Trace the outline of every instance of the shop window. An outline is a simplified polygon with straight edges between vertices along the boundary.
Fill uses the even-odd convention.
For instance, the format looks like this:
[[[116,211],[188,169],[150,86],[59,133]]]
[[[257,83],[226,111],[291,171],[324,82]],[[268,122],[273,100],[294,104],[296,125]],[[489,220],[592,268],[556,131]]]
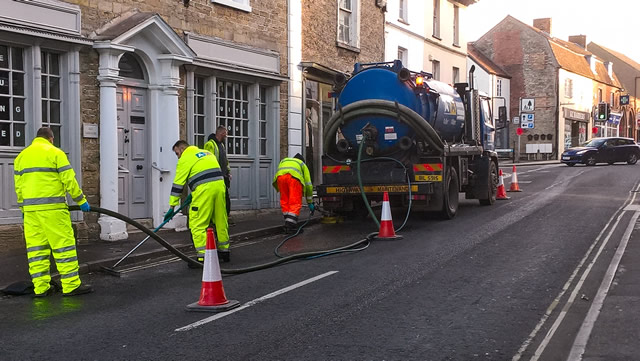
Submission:
[[[346,44],[355,47],[359,47],[357,10],[358,0],[338,0],[338,42]]]
[[[196,76],[194,79],[195,84],[194,99],[194,117],[193,122],[194,144],[201,148],[203,148],[207,136],[205,132],[205,78]]]
[[[42,125],[52,128],[54,136],[54,145],[60,148],[61,142],[61,86],[60,58],[59,54],[43,51],[41,53],[41,85],[42,107]]]
[[[227,144],[227,152],[231,155],[249,155],[249,123],[248,108],[249,104],[248,93],[248,85],[238,82],[223,80],[218,80],[217,103],[217,124],[226,126],[228,131]]]
[[[3,45],[0,44],[0,146],[7,147],[25,147],[25,117],[24,113],[25,107],[25,80],[24,51],[22,48]]]
[[[259,142],[260,156],[267,156],[267,98],[267,88],[260,86],[259,89],[259,96],[258,101],[259,111],[259,115],[258,119],[259,123]]]

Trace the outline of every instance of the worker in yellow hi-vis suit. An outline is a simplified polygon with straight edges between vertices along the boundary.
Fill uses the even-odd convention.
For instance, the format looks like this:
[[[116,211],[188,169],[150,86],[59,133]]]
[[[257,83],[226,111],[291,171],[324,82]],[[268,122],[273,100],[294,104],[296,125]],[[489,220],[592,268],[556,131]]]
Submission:
[[[91,285],[81,285],[75,240],[66,198],[67,191],[84,212],[89,211],[90,207],[75,178],[75,174],[64,152],[53,145],[54,135],[50,128],[44,127],[39,129],[33,142],[18,155],[14,163],[14,180],[18,203],[23,213],[26,244],[29,269],[34,286],[35,297],[44,297],[52,294],[56,291],[50,284],[50,256],[52,251],[61,280],[64,296],[71,296],[93,292]]]
[[[173,145],[173,150],[179,159],[176,170],[176,174],[171,191],[169,209],[165,216],[165,220],[171,218],[174,214],[174,207],[179,204],[181,195],[187,183],[192,193],[192,200],[189,213],[189,226],[191,230],[194,246],[197,252],[197,260],[203,263],[206,243],[206,230],[212,220],[216,226],[218,255],[223,262],[230,262],[229,239],[225,195],[226,190],[222,173],[219,164],[214,155],[209,152],[190,145],[185,141],[180,140]]]
[[[308,168],[304,162],[302,155],[298,153],[292,158],[283,158],[279,164],[278,169],[273,178],[272,185],[280,194],[280,203],[282,212],[284,219],[284,233],[295,233],[297,228],[297,224],[302,205],[302,197],[304,196],[311,212],[315,210],[313,202],[313,187]]]

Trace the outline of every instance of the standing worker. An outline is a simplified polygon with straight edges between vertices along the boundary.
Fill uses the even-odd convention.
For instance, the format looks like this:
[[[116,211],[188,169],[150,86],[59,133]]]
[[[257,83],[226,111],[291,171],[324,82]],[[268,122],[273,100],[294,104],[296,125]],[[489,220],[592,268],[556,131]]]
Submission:
[[[89,204],[78,184],[73,170],[64,152],[53,145],[54,137],[52,130],[46,126],[38,130],[34,141],[18,155],[14,163],[14,178],[17,201],[23,213],[24,227],[29,268],[34,286],[35,297],[46,297],[56,292],[50,283],[50,256],[52,251],[61,280],[64,296],[72,296],[93,292],[91,285],[82,285],[79,276],[79,267],[77,259],[76,245],[66,198],[67,191],[84,212],[88,212],[90,208]]]
[[[225,200],[227,216],[229,216],[230,212],[231,204],[229,192],[231,177],[232,179],[225,143],[228,133],[225,126],[221,125],[217,127],[215,134],[213,133],[208,136],[208,140],[204,145],[204,149],[214,154],[221,168],[223,174],[225,186]]]
[[[192,199],[189,214],[189,227],[191,231],[194,245],[197,252],[197,261],[204,262],[206,239],[206,230],[213,219],[216,228],[219,259],[225,262],[230,262],[229,239],[228,228],[224,197],[225,188],[222,171],[216,158],[209,152],[190,145],[185,140],[178,140],[172,148],[178,158],[175,178],[172,187],[168,211],[163,219],[168,220],[174,215],[174,207],[179,204],[181,195],[187,183],[192,193]]]
[[[313,202],[313,187],[308,169],[304,162],[302,155],[298,153],[294,158],[286,158],[281,161],[272,183],[275,189],[280,192],[280,203],[284,219],[284,233],[293,233],[296,231],[298,219],[302,205],[303,188],[305,198],[311,212],[315,209]]]

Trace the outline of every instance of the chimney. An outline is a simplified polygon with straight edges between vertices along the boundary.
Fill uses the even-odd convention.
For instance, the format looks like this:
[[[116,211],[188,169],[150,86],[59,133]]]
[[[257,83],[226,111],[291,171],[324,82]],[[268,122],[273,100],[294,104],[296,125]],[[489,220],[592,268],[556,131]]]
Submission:
[[[568,41],[575,44],[586,50],[587,48],[587,42],[586,35],[577,35],[573,36],[569,36]]]
[[[550,35],[551,33],[551,29],[552,19],[550,18],[543,18],[539,19],[534,19],[533,22],[533,27],[534,27]]]
[[[613,78],[613,63],[609,61],[605,62],[604,63],[604,64],[607,70],[607,72],[610,78]]]

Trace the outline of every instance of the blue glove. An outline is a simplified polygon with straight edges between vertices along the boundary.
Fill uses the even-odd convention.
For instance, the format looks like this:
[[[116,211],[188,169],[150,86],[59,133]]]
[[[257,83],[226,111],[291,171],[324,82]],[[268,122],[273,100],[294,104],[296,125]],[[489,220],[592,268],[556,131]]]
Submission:
[[[80,205],[80,209],[84,212],[89,212],[90,210],[90,206],[88,202],[88,201]]]
[[[164,217],[164,220],[165,222],[170,220],[174,215],[174,207],[170,207],[168,211],[166,213]]]
[[[313,203],[309,203],[308,206],[310,210],[311,213],[314,213],[315,209],[315,205]]]

